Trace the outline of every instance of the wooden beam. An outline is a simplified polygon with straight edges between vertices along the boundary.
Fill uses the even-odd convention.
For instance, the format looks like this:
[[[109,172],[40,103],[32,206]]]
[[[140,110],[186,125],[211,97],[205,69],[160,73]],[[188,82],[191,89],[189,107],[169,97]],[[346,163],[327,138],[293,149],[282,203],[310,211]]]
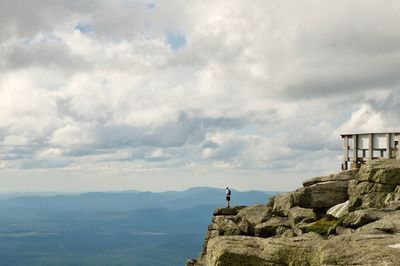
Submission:
[[[374,147],[373,142],[373,134],[369,134],[369,154],[368,158],[369,160],[373,159],[373,151]]]

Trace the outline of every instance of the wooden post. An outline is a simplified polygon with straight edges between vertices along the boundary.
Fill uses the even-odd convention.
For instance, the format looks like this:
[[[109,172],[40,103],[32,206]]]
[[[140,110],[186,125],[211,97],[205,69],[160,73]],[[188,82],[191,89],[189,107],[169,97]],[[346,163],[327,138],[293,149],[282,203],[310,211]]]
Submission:
[[[349,153],[348,136],[344,136],[344,157],[343,166],[343,170],[348,170]]]
[[[354,165],[357,165],[358,158],[357,157],[358,142],[357,135],[352,135],[353,141],[353,161]]]
[[[373,151],[374,147],[373,142],[373,134],[369,134],[369,154],[368,159],[371,160],[373,159]]]

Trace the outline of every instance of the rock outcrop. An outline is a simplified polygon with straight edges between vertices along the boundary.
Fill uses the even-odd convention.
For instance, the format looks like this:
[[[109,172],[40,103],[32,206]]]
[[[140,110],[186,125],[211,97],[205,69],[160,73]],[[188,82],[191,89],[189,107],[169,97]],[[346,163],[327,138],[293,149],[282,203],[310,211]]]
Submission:
[[[266,205],[259,205],[226,209],[217,209],[206,234],[202,253],[198,259],[189,261],[186,265],[378,265],[400,265],[400,160],[376,160],[363,165],[359,171],[353,170],[313,178],[304,182],[303,187],[291,192],[272,197]]]
[[[396,208],[400,208],[400,166],[398,160],[385,160],[374,160],[362,166],[360,170],[356,175],[356,179],[351,181],[348,190],[350,200],[349,205],[349,210],[352,211],[358,208],[382,208],[387,207]]]
[[[341,235],[328,239],[324,239],[315,233],[308,233],[298,237],[274,239],[268,238],[258,238],[242,236],[220,237],[212,239],[209,243],[209,254],[205,257],[204,264],[207,265],[253,266],[270,265],[399,265],[400,259],[400,249],[396,247],[400,240],[398,236],[391,234],[357,234],[359,233]]]

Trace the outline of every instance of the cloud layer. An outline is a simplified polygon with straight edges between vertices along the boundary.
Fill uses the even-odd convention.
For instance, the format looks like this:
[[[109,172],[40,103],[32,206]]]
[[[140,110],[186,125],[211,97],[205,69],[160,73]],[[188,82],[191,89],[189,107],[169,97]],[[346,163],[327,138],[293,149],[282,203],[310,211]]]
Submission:
[[[339,169],[341,152],[340,132],[399,130],[400,30],[398,24],[400,5],[397,1],[304,1],[296,3],[292,1],[175,1],[16,1],[0,0],[0,178],[5,190],[29,189],[31,183],[42,182],[42,190],[63,189],[78,190],[83,187],[67,180],[79,180],[85,189],[124,189],[129,187],[147,189],[170,189],[198,185],[220,186],[229,181],[238,187],[288,190],[297,186],[304,177]]]

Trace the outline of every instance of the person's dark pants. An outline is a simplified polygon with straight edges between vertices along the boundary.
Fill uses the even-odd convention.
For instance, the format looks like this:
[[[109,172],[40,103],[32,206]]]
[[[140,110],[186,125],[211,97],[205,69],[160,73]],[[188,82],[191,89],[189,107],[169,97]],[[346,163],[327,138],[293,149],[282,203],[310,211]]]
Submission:
[[[230,196],[228,195],[226,197],[227,205],[228,209],[230,206]]]

